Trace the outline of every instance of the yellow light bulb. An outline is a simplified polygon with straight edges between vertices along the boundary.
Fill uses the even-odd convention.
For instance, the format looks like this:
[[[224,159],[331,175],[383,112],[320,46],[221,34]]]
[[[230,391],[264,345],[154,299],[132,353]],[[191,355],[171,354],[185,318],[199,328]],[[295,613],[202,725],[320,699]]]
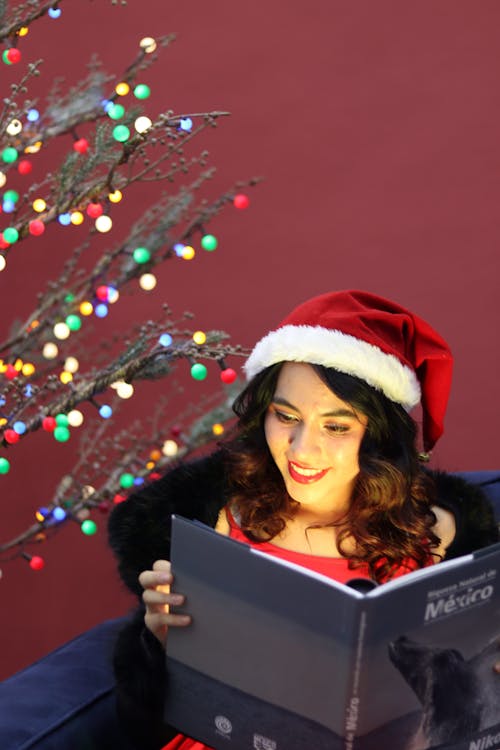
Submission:
[[[22,374],[26,377],[28,377],[35,373],[36,367],[31,363],[25,363],[22,368]]]
[[[46,204],[45,200],[41,198],[36,198],[33,202],[32,206],[35,212],[40,213],[42,213],[46,208]]]
[[[59,377],[60,381],[64,384],[68,384],[69,383],[73,380],[73,374],[65,370],[60,373]]]
[[[150,461],[146,463],[146,469],[150,470],[154,468],[155,467],[155,463],[151,461]]]
[[[84,216],[82,212],[78,211],[75,211],[71,213],[71,217],[70,219],[72,224],[76,226],[80,225],[82,224],[84,220]]]
[[[215,436],[219,436],[223,434],[224,432],[224,427],[221,423],[217,423],[212,426],[212,431]]]
[[[93,306],[91,302],[87,301],[84,301],[80,304],[79,309],[80,313],[84,316],[87,316],[92,315],[93,311]]]
[[[130,90],[130,86],[127,82],[123,81],[123,82],[118,83],[115,88],[115,92],[120,96],[124,96],[128,94]]]
[[[14,367],[19,373],[22,369],[23,365],[23,361],[19,358],[15,361],[14,366]]]
[[[191,246],[187,245],[183,248],[182,253],[182,258],[186,260],[192,260],[195,256],[195,249]]]
[[[151,460],[156,462],[156,461],[160,460],[161,456],[161,452],[157,449],[153,449],[150,453],[150,456],[149,456]]]
[[[116,190],[113,192],[108,194],[108,197],[111,203],[118,203],[122,200],[123,196],[122,192],[120,190]]]
[[[26,36],[29,32],[29,28],[26,26],[22,26],[16,32],[18,36],[22,37]]]
[[[39,152],[42,146],[42,141],[38,141],[34,143],[25,147],[24,152],[28,154],[32,154],[37,153]]]
[[[202,331],[196,331],[193,335],[193,340],[196,344],[201,345],[205,343],[206,341],[206,334]]]
[[[0,426],[4,426],[8,421],[6,418],[0,418]]]

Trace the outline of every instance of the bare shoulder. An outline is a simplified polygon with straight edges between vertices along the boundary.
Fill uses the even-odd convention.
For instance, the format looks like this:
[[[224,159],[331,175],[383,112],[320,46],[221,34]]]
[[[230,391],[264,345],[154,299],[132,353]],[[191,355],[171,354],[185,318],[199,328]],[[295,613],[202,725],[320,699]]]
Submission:
[[[222,535],[229,536],[230,532],[230,525],[227,516],[226,509],[222,508],[219,513],[217,522],[215,526],[215,530]]]
[[[436,522],[433,528],[434,533],[438,536],[441,541],[439,546],[434,551],[443,556],[455,537],[456,533],[456,524],[454,516],[451,512],[435,505],[431,507],[436,517]]]

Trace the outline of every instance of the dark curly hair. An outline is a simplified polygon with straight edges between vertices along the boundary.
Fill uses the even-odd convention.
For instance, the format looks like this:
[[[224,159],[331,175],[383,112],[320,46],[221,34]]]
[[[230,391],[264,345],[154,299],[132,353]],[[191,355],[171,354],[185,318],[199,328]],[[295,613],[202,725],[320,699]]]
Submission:
[[[337,543],[341,555],[348,557],[352,568],[366,563],[375,581],[387,580],[396,569],[405,565],[410,569],[428,564],[430,550],[439,544],[439,538],[431,531],[437,519],[431,508],[435,495],[434,482],[422,467],[416,445],[417,425],[403,408],[360,379],[320,365],[311,365],[318,375],[336,396],[347,403],[358,413],[367,416],[368,424],[360,447],[359,462],[360,468],[347,514],[339,524]],[[269,541],[279,534],[296,511],[298,504],[287,492],[281,475],[270,453],[264,434],[264,418],[274,395],[283,362],[271,366],[256,375],[235,401],[233,408],[238,418],[237,435],[223,444],[229,471],[232,499],[238,510],[242,529],[255,542]],[[345,552],[345,543],[348,538],[355,541],[355,552]]]

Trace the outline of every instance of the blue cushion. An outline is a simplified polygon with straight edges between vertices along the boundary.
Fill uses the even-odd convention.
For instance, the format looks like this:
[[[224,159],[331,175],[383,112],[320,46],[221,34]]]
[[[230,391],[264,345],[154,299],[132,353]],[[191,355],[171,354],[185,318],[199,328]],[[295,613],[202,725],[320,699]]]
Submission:
[[[127,750],[131,746],[120,730],[115,711],[114,683],[111,665],[112,650],[116,635],[125,622],[125,618],[119,618],[99,625],[64,645],[22,671],[0,683],[0,750],[27,750],[32,747],[38,750],[94,750],[98,748]]]

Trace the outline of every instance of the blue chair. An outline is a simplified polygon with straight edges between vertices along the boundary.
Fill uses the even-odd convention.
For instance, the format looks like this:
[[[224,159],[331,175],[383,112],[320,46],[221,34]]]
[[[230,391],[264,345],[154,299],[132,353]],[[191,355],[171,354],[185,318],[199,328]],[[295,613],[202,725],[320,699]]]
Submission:
[[[115,710],[114,681],[111,664],[112,651],[118,633],[127,618],[119,618],[104,623],[86,632],[0,684],[0,750],[133,750],[133,746],[121,730]],[[496,517],[500,521],[500,472],[494,471],[460,473],[462,477],[481,486],[494,505]]]

